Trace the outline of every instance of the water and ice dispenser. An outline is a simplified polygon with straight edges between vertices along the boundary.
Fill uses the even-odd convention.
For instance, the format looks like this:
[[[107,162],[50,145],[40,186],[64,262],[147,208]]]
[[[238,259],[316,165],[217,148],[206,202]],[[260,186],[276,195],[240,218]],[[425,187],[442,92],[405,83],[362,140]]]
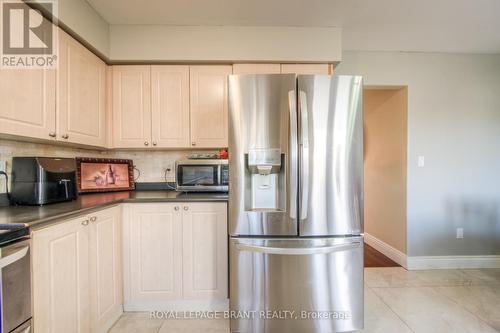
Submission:
[[[246,210],[253,211],[281,211],[285,210],[285,171],[285,155],[281,153],[281,149],[250,149],[246,155],[246,172],[248,173],[246,178],[247,182]]]

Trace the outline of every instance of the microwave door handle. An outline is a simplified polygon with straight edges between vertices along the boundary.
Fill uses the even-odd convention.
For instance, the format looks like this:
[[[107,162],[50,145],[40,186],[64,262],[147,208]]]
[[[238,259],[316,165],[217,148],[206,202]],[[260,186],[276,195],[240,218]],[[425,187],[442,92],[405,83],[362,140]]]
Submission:
[[[29,247],[30,246],[26,246],[24,247],[23,247],[19,250],[5,257],[1,258],[0,259],[0,269],[2,269],[11,264],[23,258],[27,254]]]

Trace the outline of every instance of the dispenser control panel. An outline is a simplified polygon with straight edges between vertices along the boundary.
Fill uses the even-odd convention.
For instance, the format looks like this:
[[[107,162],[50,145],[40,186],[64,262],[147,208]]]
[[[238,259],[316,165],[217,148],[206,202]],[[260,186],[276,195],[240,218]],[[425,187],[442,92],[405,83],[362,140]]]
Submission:
[[[278,149],[253,149],[249,150],[248,155],[248,166],[281,166],[281,151],[278,147]]]

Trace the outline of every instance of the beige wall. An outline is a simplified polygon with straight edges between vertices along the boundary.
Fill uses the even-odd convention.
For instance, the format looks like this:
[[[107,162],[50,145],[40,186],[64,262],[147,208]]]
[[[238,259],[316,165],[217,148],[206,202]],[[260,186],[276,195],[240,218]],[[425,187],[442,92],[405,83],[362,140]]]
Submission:
[[[176,160],[184,158],[196,151],[103,151],[73,148],[64,146],[14,141],[0,139],[0,160],[7,161],[7,173],[11,174],[12,156],[38,156],[61,157],[92,157],[132,159],[135,165],[140,171],[140,178],[136,181],[141,182],[160,182],[165,180],[165,176],[164,172],[166,168],[172,166]],[[0,193],[5,193],[5,188],[4,177],[0,177]],[[168,177],[168,181],[175,182],[174,173]]]
[[[379,239],[404,253],[407,249],[406,242],[406,179],[407,115],[407,88],[398,89],[365,89],[364,96],[365,161],[365,232]]]
[[[257,61],[294,62],[337,62],[341,60],[341,29],[332,27],[256,27],[234,26],[177,26],[155,25],[110,25],[110,60],[115,61],[194,61],[253,62]]]
[[[429,256],[500,255],[500,181],[498,176],[500,168],[500,156],[498,147],[500,140],[500,57],[496,55],[421,53],[416,52],[343,52],[342,63],[335,68],[335,74],[349,74],[362,75],[366,85],[408,86],[408,146],[407,189],[407,253],[410,257]],[[463,228],[464,238],[456,239],[456,228]],[[425,167],[418,167],[418,156],[425,156]]]

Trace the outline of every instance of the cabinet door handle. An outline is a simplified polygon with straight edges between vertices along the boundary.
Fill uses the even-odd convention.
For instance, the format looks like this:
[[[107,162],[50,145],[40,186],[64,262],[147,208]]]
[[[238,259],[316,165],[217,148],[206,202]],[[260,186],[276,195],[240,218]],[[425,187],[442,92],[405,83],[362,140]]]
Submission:
[[[56,133],[54,132],[50,132],[49,135],[49,137],[54,137],[52,138],[56,137]]]
[[[152,142],[153,146],[157,146],[157,142],[155,141]]]
[[[88,219],[83,221],[80,223],[84,226],[87,226],[89,224],[89,220]]]
[[[65,134],[63,135],[62,136],[63,139],[68,139],[69,137],[69,135],[67,134]]]
[[[196,146],[196,142],[192,142],[191,144],[192,146]]]
[[[189,208],[188,206],[184,206],[183,208],[186,212]]]
[[[94,222],[98,219],[97,218],[96,216],[92,216],[91,218],[90,216],[90,222]]]
[[[180,210],[179,209],[179,206],[175,206],[174,209],[176,211]]]
[[[146,140],[144,143],[145,146],[148,146],[149,144],[148,140],[147,142]]]

